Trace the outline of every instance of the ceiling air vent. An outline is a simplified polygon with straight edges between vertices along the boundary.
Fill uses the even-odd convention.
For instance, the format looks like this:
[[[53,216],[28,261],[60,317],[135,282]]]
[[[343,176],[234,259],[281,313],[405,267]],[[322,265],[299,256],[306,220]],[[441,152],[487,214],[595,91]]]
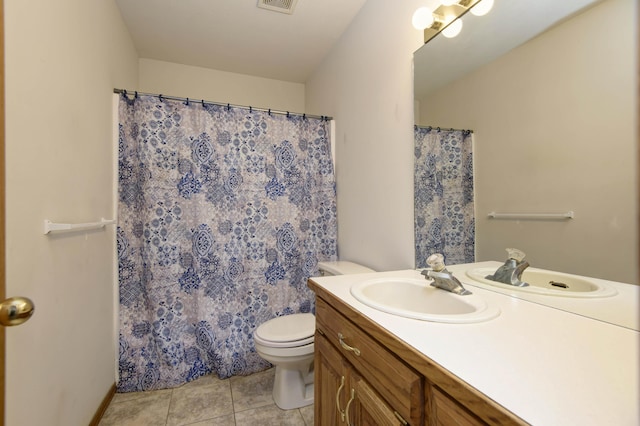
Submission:
[[[294,9],[298,0],[258,0],[258,7],[269,10],[289,14],[293,14]]]

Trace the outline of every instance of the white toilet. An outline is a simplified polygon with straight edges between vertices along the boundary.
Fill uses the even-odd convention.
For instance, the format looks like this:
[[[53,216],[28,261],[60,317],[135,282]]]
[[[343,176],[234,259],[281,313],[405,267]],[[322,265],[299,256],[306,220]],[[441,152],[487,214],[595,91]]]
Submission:
[[[313,368],[314,348],[315,316],[310,313],[303,313],[283,316],[272,319],[260,325],[253,334],[256,351],[261,357],[275,366],[275,377],[273,395],[276,405],[282,409],[290,409],[299,408],[313,403]],[[319,268],[322,276],[364,273],[375,272],[371,269],[348,261],[337,261],[333,262],[319,262]]]

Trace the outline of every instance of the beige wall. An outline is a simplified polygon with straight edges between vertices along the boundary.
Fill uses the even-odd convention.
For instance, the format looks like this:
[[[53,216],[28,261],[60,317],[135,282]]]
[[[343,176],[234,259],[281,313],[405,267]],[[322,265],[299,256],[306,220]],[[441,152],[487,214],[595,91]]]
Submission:
[[[417,0],[394,2],[383,0],[368,0],[339,42],[308,81],[306,87],[306,113],[332,115],[336,121],[336,169],[338,201],[339,253],[341,258],[358,262],[380,271],[411,268],[414,264],[413,207],[413,84],[412,61],[413,52],[422,45],[422,33],[411,26],[411,19],[414,11],[426,2]]]
[[[140,82],[139,91],[191,98],[276,110],[295,112],[304,112],[304,96],[305,88],[303,84],[282,81],[251,76],[148,59],[141,58],[139,62],[140,73],[139,78]]]
[[[50,0],[5,1],[6,57],[6,110],[7,296],[23,295],[34,299],[36,312],[30,322],[7,330],[6,391],[6,425],[87,425],[114,382],[114,283],[113,266],[115,262],[114,227],[96,231],[50,236],[43,235],[43,220],[89,222],[112,217],[114,211],[113,192],[112,91],[115,86],[135,87],[137,83],[137,56],[114,1]]]
[[[445,127],[474,129],[475,143],[476,209],[477,221],[477,260],[500,260],[505,258],[505,247],[518,247],[527,253],[529,262],[534,266],[637,284],[638,276],[636,163],[637,159],[637,37],[635,33],[636,4],[634,0],[609,0],[560,25],[466,77],[442,89],[429,98],[420,100],[421,123]],[[567,221],[501,221],[487,219],[488,212],[562,212],[575,211],[575,219]]]

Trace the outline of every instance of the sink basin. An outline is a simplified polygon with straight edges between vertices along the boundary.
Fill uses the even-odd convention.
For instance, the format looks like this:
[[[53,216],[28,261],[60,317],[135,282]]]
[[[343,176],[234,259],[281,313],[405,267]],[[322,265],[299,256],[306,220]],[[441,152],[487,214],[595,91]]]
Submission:
[[[528,283],[530,286],[518,287],[486,279],[485,277],[494,273],[497,268],[486,268],[481,268],[471,269],[466,272],[467,276],[478,282],[492,286],[517,292],[535,293],[539,294],[556,296],[584,298],[603,297],[608,297],[617,294],[615,288],[596,283],[590,280],[573,275],[550,271],[535,269],[527,269],[523,272],[522,281]]]
[[[388,313],[404,317],[428,321],[448,323],[472,323],[484,321],[497,317],[500,312],[498,308],[488,306],[484,300],[474,294],[461,296],[430,286],[430,281],[425,279],[399,278],[375,278],[355,283],[350,287],[351,294],[360,302],[375,309]]]

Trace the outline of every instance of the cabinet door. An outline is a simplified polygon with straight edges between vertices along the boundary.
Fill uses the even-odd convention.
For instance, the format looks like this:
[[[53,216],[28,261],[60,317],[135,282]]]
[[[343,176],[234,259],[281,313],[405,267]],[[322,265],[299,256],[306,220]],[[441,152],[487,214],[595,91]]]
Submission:
[[[361,426],[378,426],[405,425],[407,424],[379,395],[356,371],[352,370],[350,373],[350,396],[351,403],[348,402],[346,415],[350,418],[349,424]]]
[[[346,364],[341,355],[324,336],[316,331],[315,338],[314,379],[314,397],[315,401],[314,416],[316,425],[325,426],[331,426],[343,424],[345,420],[343,413],[348,400],[347,396],[348,390],[348,381]]]

